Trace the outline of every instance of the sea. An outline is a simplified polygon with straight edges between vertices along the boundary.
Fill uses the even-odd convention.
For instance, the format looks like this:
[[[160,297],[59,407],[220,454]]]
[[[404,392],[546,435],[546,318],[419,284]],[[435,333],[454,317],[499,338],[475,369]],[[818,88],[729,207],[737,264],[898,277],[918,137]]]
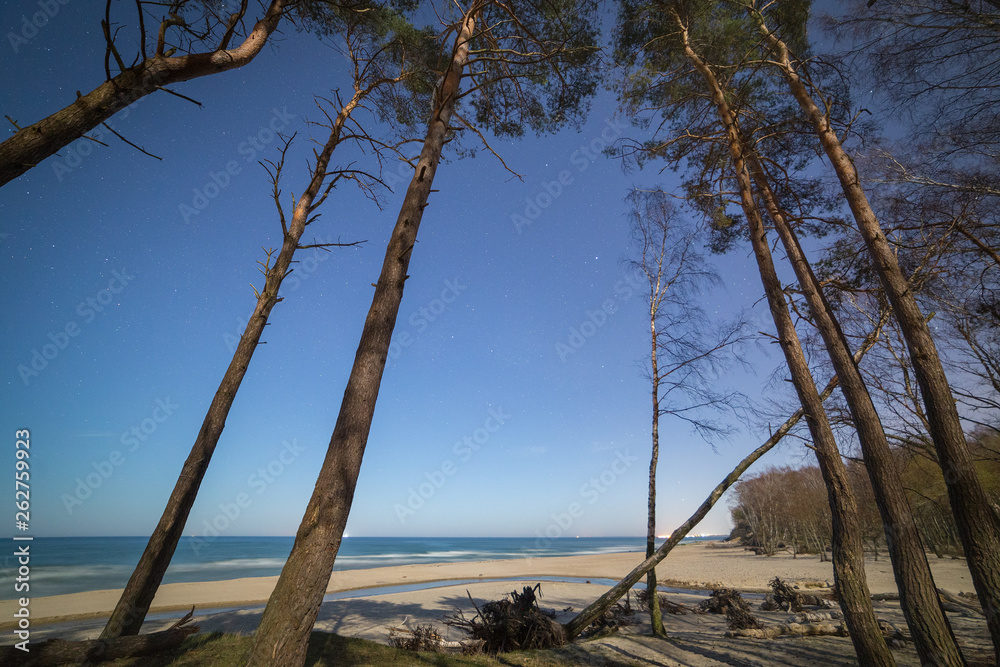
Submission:
[[[350,537],[343,540],[336,559],[335,571],[399,565],[630,552],[642,553],[645,549],[645,537],[514,538],[500,537]],[[35,597],[124,588],[147,543],[146,537],[37,537],[30,544],[30,596]],[[213,539],[182,537],[162,583],[211,581],[278,575],[293,545],[293,537],[247,537],[222,536]],[[12,599],[23,595],[15,592],[18,565],[15,558],[5,554],[0,571],[0,599]],[[725,539],[726,535],[687,536],[681,543]],[[5,552],[14,553],[13,541]]]

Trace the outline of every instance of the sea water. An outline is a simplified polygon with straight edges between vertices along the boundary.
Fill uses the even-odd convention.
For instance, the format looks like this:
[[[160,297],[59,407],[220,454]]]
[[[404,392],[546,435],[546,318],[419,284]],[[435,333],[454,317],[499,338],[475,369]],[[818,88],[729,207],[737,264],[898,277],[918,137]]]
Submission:
[[[350,537],[343,540],[336,559],[335,570],[361,569],[397,565],[578,555],[645,551],[645,537],[521,538],[499,537]],[[146,537],[67,537],[63,538],[35,538],[31,547],[30,593],[32,598],[104,589],[122,589],[127,582],[147,543]],[[227,537],[211,539],[182,537],[162,583],[209,581],[278,575],[293,545],[293,537]],[[15,560],[6,557],[0,564],[0,599],[15,598],[14,583],[17,567]],[[722,539],[727,536],[686,537],[683,542]]]

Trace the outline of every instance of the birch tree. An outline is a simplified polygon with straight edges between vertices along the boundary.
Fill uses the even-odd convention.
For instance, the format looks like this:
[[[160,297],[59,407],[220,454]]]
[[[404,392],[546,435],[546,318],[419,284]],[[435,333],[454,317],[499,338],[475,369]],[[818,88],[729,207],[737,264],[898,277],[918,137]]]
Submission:
[[[652,402],[651,453],[648,488],[646,558],[655,552],[656,526],[656,478],[660,447],[660,417],[673,416],[687,423],[704,436],[722,432],[724,428],[709,416],[711,412],[737,406],[739,395],[714,388],[713,381],[719,376],[719,367],[727,362],[740,363],[738,349],[745,341],[744,328],[746,323],[742,316],[714,326],[699,305],[705,287],[718,286],[719,278],[702,257],[699,235],[693,225],[685,225],[666,192],[634,190],[627,198],[632,237],[638,255],[627,263],[646,277],[649,291],[646,298],[649,310],[650,352],[649,376]],[[657,593],[655,568],[646,573],[653,635],[665,636]]]
[[[660,547],[599,598],[587,606],[564,626],[569,640],[577,637],[588,625],[601,616],[622,597],[654,567],[662,561],[698,524],[751,466],[780,442],[801,420],[805,414],[804,408],[799,408],[787,419],[757,448],[740,461],[726,477],[716,485],[695,512],[675,530]],[[855,360],[859,362],[878,340],[885,317],[871,330],[855,353]],[[820,395],[822,401],[827,400],[839,384],[839,380],[835,375],[826,385]]]

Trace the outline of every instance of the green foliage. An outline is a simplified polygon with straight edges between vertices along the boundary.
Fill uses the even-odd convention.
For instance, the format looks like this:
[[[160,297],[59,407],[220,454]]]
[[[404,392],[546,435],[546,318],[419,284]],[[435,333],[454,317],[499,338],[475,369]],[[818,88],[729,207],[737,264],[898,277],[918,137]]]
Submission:
[[[292,7],[294,24],[301,30],[312,32],[331,43],[336,49],[359,62],[364,80],[369,82],[402,78],[401,85],[378,87],[373,93],[373,104],[369,105],[380,121],[387,124],[398,133],[411,131],[424,121],[436,81],[435,70],[440,67],[438,45],[435,32],[428,28],[416,28],[405,12],[416,9],[417,3],[408,1],[384,3],[367,1],[334,3],[326,0],[305,0]]]
[[[711,233],[710,248],[723,253],[745,236],[728,140],[705,76],[693,63],[695,56],[711,70],[738,125],[745,153],[754,153],[767,170],[775,192],[801,235],[823,235],[837,219],[831,214],[841,203],[820,181],[805,172],[818,155],[816,138],[780,75],[762,62],[771,56],[765,51],[754,13],[757,3],[745,0],[627,0],[621,3],[614,35],[614,53],[624,72],[615,83],[621,109],[641,128],[655,128],[651,137],[640,142],[619,144],[617,154],[640,167],[652,159],[682,173],[682,187],[690,207],[701,215]],[[810,6],[808,1],[770,3],[765,19],[788,41],[799,57],[807,57],[806,27]],[[815,76],[837,89],[840,100],[838,81],[822,71]]]
[[[774,553],[782,542],[798,551],[823,549],[830,538],[830,522],[825,490],[817,466],[806,466],[801,468],[771,468],[737,483],[730,504],[733,520],[747,522],[753,531],[756,544],[767,554]],[[942,471],[934,459],[933,450],[925,443],[916,440],[892,449],[918,528],[926,546],[938,556],[962,553],[961,544],[949,501]],[[994,507],[1000,504],[1000,431],[983,427],[967,436],[974,459],[976,470]],[[883,528],[863,462],[852,462],[848,467],[850,483],[858,499],[859,519],[866,543],[876,545],[885,538]]]
[[[409,26],[409,22],[405,17],[405,13],[415,10],[420,3],[408,1],[385,3],[365,0],[342,2],[333,2],[329,0],[302,0],[291,6],[292,17],[298,27],[321,36],[335,35],[351,27],[362,27],[374,36],[383,37],[404,30]]]
[[[529,129],[537,134],[555,131],[567,124],[578,128],[584,121],[600,75],[599,31],[597,5],[593,0],[552,0],[547,2],[532,0],[509,3],[486,2],[479,16],[477,29],[470,51],[467,103],[472,107],[476,126],[500,137],[520,137]]]
[[[454,35],[464,11],[479,6],[462,95],[455,108],[461,117],[464,107],[472,108],[468,121],[480,131],[499,137],[520,137],[528,130],[538,133],[552,132],[568,124],[578,128],[584,121],[599,78],[599,30],[597,8],[595,0],[566,0],[502,2],[482,2],[467,7],[445,6],[441,18],[448,27],[415,27],[410,17],[419,4],[414,2],[379,3],[375,2],[335,3],[324,0],[307,0],[296,7],[296,25],[325,37],[344,34],[358,35],[367,45],[367,50],[376,57],[376,65],[388,74],[391,66],[406,74],[405,95],[398,93],[382,99],[377,107],[383,120],[407,127],[426,120],[438,82],[450,63]],[[462,121],[452,123],[462,128]]]

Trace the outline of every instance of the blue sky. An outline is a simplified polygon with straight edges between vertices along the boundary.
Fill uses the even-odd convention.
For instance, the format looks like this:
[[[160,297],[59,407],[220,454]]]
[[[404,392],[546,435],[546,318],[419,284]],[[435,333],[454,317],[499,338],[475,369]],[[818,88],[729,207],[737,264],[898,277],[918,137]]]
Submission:
[[[346,85],[341,58],[308,35],[289,31],[245,68],[176,86],[204,107],[162,93],[144,99],[113,120],[112,127],[164,160],[153,160],[105,133],[106,148],[81,139],[0,190],[0,245],[4,308],[0,420],[12,451],[15,429],[31,429],[32,534],[40,536],[145,535],[153,529],[229,360],[233,342],[252,310],[262,248],[280,245],[280,229],[265,173],[255,160],[278,155],[267,130],[299,131],[283,184],[284,192],[302,192],[310,137],[326,139],[306,123],[319,117],[312,97]],[[495,145],[524,181],[513,180],[490,155],[451,161],[440,168],[415,253],[347,532],[354,535],[644,535],[649,438],[649,389],[640,369],[648,337],[642,298],[623,289],[628,238],[623,198],[632,185],[672,187],[669,174],[623,173],[617,163],[589,152],[616,131],[612,94],[602,92],[584,129]],[[306,235],[321,241],[368,239],[360,248],[302,252],[243,383],[185,532],[193,534],[262,535],[294,535],[325,453],[405,180],[380,210],[351,190],[336,190]],[[103,81],[102,12],[89,3],[69,2],[16,52],[8,36],[0,46],[2,112],[26,126]],[[667,533],[691,513],[713,486],[763,437],[747,430],[712,449],[680,422],[663,421],[657,532]],[[755,304],[761,289],[746,255],[743,251],[717,259],[725,287],[709,296],[709,310],[727,313]],[[773,354],[734,379],[753,399],[759,396],[776,361]],[[7,3],[0,10],[2,32],[18,31],[37,3]],[[696,532],[729,532],[728,510],[722,502]],[[593,333],[571,354],[558,354],[576,330]],[[529,226],[515,224],[532,199],[543,204]],[[800,460],[796,447],[772,453],[771,463]],[[4,497],[13,497],[13,485],[4,474]],[[565,521],[574,502],[583,510]]]

